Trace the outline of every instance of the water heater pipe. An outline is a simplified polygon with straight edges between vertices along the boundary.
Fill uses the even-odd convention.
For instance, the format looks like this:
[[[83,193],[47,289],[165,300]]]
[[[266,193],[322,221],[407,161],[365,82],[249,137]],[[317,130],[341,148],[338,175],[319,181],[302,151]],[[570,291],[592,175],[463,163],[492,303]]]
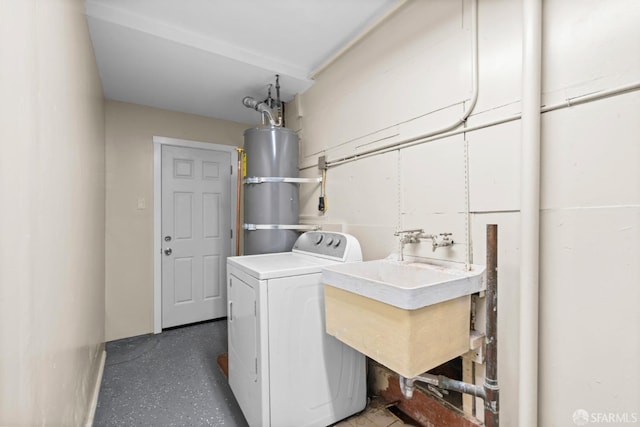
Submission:
[[[519,358],[519,427],[536,427],[538,423],[538,346],[539,292],[540,194],[541,97],[542,53],[541,43],[542,37],[542,7],[541,0],[523,0],[523,46],[522,127],[521,178],[521,205],[520,209],[521,227],[520,280],[520,335]]]
[[[275,126],[275,122],[272,114],[270,109],[266,103],[257,100],[251,97],[247,96],[241,101],[245,107],[253,109],[261,113],[268,118],[270,125]]]

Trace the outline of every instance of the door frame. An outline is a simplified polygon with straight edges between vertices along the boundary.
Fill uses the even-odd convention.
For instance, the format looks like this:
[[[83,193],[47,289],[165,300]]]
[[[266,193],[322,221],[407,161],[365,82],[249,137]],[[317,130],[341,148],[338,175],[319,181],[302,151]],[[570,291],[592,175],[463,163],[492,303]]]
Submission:
[[[154,188],[153,227],[153,259],[154,267],[153,280],[154,334],[162,333],[162,269],[161,265],[162,259],[161,198],[162,191],[161,156],[163,145],[227,152],[231,154],[230,196],[231,226],[232,231],[236,220],[237,188],[237,164],[238,154],[236,146],[225,145],[165,137],[153,136],[153,184]],[[230,253],[234,254],[235,242],[238,237],[235,232],[229,241]]]

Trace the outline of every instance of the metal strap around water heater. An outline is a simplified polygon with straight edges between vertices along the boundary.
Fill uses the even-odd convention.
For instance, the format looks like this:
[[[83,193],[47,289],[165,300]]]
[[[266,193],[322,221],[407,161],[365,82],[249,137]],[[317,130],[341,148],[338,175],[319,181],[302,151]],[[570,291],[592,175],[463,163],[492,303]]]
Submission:
[[[244,229],[249,231],[262,230],[296,230],[305,231],[309,230],[313,231],[318,230],[322,227],[320,225],[300,224],[291,225],[273,224],[248,224],[246,223],[242,225]]]
[[[248,177],[244,179],[244,183],[247,184],[273,183],[319,183],[322,181],[322,177],[310,178],[304,178],[282,177]]]

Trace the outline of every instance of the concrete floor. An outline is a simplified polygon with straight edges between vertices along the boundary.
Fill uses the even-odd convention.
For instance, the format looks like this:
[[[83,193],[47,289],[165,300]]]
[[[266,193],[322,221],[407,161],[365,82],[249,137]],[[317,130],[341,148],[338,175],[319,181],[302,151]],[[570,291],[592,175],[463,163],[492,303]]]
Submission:
[[[227,323],[225,319],[165,331],[157,335],[148,335],[109,342],[106,346],[107,357],[93,426],[223,426],[227,427],[248,426],[226,380],[216,362],[217,356],[227,351]]]
[[[94,422],[95,427],[124,426],[209,426],[244,427],[248,425],[216,360],[219,355],[227,352],[227,323],[225,319],[168,330],[156,335],[148,335],[108,342],[106,346],[107,356]],[[339,423],[335,427],[398,427],[407,425],[386,409],[384,403],[374,400],[365,411]]]

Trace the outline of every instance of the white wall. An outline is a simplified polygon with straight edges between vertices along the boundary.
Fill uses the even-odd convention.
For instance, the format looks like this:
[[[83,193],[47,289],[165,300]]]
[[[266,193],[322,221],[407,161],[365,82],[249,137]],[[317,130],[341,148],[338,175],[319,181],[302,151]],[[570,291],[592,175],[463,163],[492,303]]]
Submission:
[[[180,113],[132,104],[112,101],[106,101],[106,333],[106,341],[153,332],[153,135],[236,146],[242,146],[244,129],[250,126],[244,124],[189,114]],[[138,208],[138,199],[144,200],[144,208]]]
[[[81,425],[88,420],[91,399],[97,379],[104,346],[104,118],[102,91],[84,15],[84,3],[80,0],[39,1],[35,0],[1,0],[0,6],[0,194],[2,201],[0,211],[0,426]]]
[[[639,365],[640,353],[640,266],[640,120],[640,92],[635,92],[542,115],[542,207],[539,426],[571,426],[574,410],[640,413]],[[470,228],[473,262],[485,263],[485,224],[499,223],[499,377],[501,384],[502,426],[517,426],[518,385],[520,121],[512,122],[332,167],[328,170],[327,193],[329,210],[323,218],[316,212],[318,189],[301,188],[302,215],[307,221],[340,224],[363,243],[365,259],[379,258],[397,250],[394,229],[422,227],[428,232],[453,232],[458,245],[432,253],[429,242],[407,248],[416,255],[465,261],[466,226]],[[318,176],[317,157],[325,154],[329,161],[436,129],[460,117],[471,94],[470,1],[432,0],[410,2],[317,77],[316,84],[289,106],[287,123],[300,133],[302,176]],[[640,81],[640,2],[632,0],[543,1],[543,105]],[[505,0],[479,0],[480,96],[469,127],[520,112],[522,23],[520,2]],[[465,223],[465,153],[468,148],[468,190],[471,212],[470,225]]]

